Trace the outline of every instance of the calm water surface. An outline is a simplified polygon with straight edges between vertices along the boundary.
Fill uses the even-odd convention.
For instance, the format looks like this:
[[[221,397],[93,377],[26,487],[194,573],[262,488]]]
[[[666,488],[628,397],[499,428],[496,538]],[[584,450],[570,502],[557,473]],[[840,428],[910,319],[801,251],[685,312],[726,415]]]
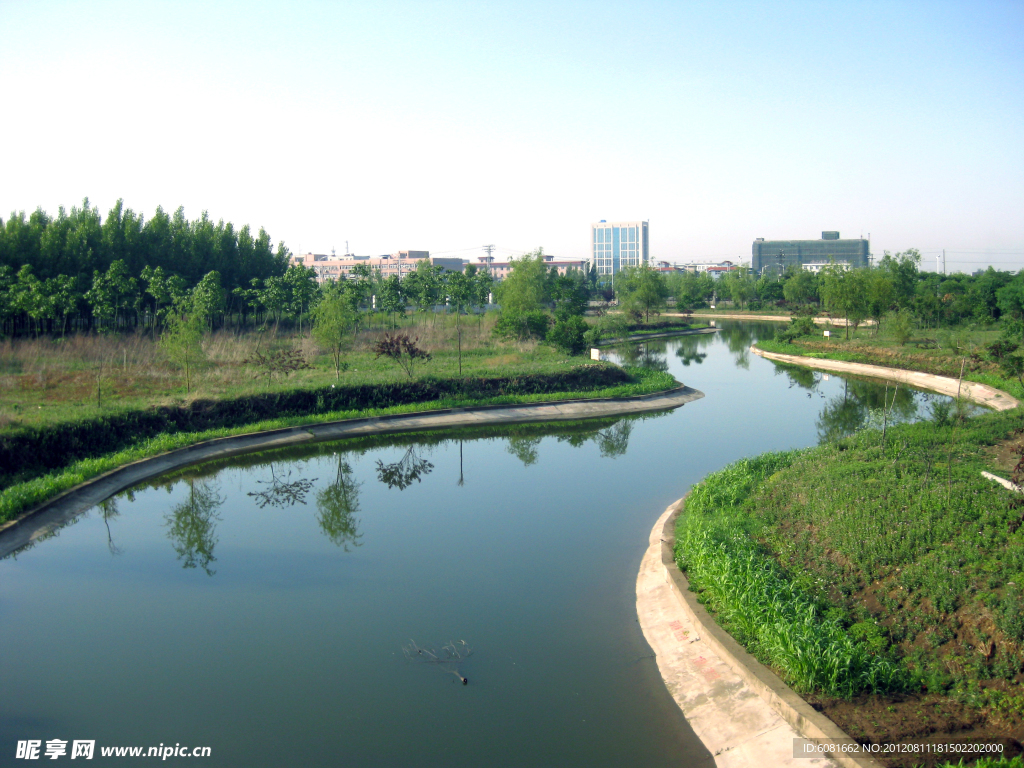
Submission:
[[[13,764],[18,739],[96,740],[98,763],[148,762],[99,757],[99,746],[209,745],[208,766],[698,766],[710,759],[664,688],[635,616],[635,579],[651,527],[664,508],[705,475],[744,455],[805,446],[857,428],[882,404],[884,386],[776,366],[745,351],[773,326],[730,324],[722,334],[655,341],[614,352],[618,359],[663,368],[707,396],[671,413],[637,419],[396,438],[257,455],[189,471],[114,498],[35,546],[0,562],[0,765]],[[900,390],[894,411],[901,420],[925,417],[943,398]],[[448,641],[464,641],[473,652],[460,664],[424,663],[425,654],[402,652],[409,644],[439,653]]]

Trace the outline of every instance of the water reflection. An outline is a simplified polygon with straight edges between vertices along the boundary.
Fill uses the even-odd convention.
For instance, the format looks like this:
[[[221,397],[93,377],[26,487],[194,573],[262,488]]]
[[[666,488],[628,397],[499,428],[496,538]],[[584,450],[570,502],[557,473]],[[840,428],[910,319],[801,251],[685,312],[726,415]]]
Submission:
[[[327,538],[346,552],[350,551],[350,547],[358,547],[361,536],[358,531],[358,520],[355,516],[359,509],[359,489],[361,484],[354,479],[352,468],[345,458],[345,454],[340,453],[337,457],[337,472],[333,483],[318,492],[316,497],[318,511],[317,520],[321,530]]]
[[[247,493],[248,497],[255,498],[258,508],[263,509],[269,506],[283,508],[299,504],[306,505],[305,497],[318,479],[301,478],[291,481],[291,469],[283,479],[277,476],[274,464],[270,463],[271,476],[270,480],[256,480],[257,484],[265,486],[262,490]]]
[[[178,557],[183,563],[183,569],[202,568],[209,577],[216,572],[209,567],[216,559],[213,553],[217,540],[215,535],[216,523],[220,520],[216,510],[225,502],[211,482],[189,478],[189,491],[187,500],[175,506],[165,518],[168,536]]]
[[[116,498],[111,498],[101,502],[98,506],[99,510],[104,522],[107,534],[108,542],[108,549],[112,555],[118,555],[123,553],[123,549],[118,546],[114,543],[112,533],[110,527],[110,520],[115,518],[120,515]]]
[[[615,347],[615,351],[621,359],[622,363],[629,366],[641,367],[659,371],[667,371],[669,366],[667,359],[667,347],[668,341],[655,339],[648,341],[623,345]]]
[[[390,488],[397,488],[402,491],[414,482],[421,482],[421,478],[429,474],[433,469],[434,465],[424,458],[418,456],[415,445],[409,447],[401,459],[397,462],[386,464],[380,460],[376,462],[378,479]]]
[[[679,337],[677,347],[675,353],[684,366],[688,366],[692,363],[701,364],[707,356],[706,352],[700,351],[707,348],[714,342],[714,334],[695,334],[697,335],[683,336]]]

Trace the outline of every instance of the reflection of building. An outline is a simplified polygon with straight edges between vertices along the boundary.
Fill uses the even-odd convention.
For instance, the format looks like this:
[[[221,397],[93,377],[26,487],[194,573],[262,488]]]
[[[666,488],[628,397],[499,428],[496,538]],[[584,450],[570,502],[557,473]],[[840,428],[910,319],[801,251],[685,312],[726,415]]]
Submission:
[[[500,281],[509,274],[512,266],[511,261],[498,261],[492,255],[478,257],[479,269],[487,269],[495,281]],[[544,259],[547,267],[556,269],[559,275],[563,275],[573,269],[585,272],[588,268],[587,260],[561,260],[555,261],[553,256],[544,253]]]
[[[841,239],[838,231],[824,231],[820,240],[767,241],[760,237],[753,242],[751,267],[756,274],[762,274],[766,269],[781,271],[790,266],[814,263],[844,262],[855,268],[869,266],[869,241],[862,238],[852,239]]]
[[[433,264],[441,267],[447,271],[462,271],[465,265],[463,259],[442,257],[430,257],[428,251],[400,251],[393,254],[376,257],[347,254],[341,258],[333,255],[319,254],[292,255],[290,262],[316,269],[318,282],[351,278],[354,267],[364,265],[375,271],[379,271],[385,279],[395,274],[401,279],[415,269],[421,261],[428,260]]]
[[[592,225],[592,261],[596,265],[598,276],[616,274],[624,267],[649,263],[649,241],[648,222],[607,222],[604,220]]]

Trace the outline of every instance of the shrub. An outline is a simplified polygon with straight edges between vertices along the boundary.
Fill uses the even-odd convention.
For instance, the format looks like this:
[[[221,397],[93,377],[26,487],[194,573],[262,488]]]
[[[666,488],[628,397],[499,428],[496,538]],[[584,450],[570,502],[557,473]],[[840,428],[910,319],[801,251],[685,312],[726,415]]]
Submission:
[[[497,337],[522,340],[533,338],[542,340],[546,337],[551,321],[551,316],[542,311],[522,312],[509,310],[502,313],[492,332]]]
[[[571,355],[580,355],[586,347],[586,335],[589,330],[589,326],[581,316],[569,316],[563,319],[558,320],[547,334],[547,341],[559,349]]]

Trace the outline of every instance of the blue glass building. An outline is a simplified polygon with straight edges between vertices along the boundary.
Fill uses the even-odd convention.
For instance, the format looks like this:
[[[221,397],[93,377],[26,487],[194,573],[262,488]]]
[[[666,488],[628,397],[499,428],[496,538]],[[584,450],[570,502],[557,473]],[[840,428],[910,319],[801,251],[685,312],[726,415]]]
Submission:
[[[613,275],[619,272],[621,268],[649,263],[649,245],[648,222],[602,222],[592,224],[592,258],[597,270],[598,275]]]

